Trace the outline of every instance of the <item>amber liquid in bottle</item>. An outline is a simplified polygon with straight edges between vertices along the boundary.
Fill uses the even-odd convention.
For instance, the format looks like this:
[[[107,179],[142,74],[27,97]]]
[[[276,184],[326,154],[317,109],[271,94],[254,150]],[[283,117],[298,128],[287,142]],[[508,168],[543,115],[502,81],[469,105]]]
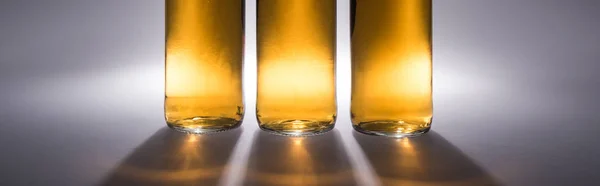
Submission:
[[[240,124],[243,116],[242,75],[243,47],[243,11],[244,5],[242,0],[166,0],[166,71],[165,114],[168,125],[172,128],[188,132],[201,133],[220,131],[236,127]]]
[[[429,130],[432,118],[432,0],[352,0],[352,39],[352,90],[351,111],[353,126],[359,131],[370,134],[399,137],[422,134]]]
[[[336,115],[335,82],[336,2],[335,0],[258,0],[257,31],[258,71],[257,118],[262,129],[282,134],[293,135],[309,135],[327,131],[333,128]]]

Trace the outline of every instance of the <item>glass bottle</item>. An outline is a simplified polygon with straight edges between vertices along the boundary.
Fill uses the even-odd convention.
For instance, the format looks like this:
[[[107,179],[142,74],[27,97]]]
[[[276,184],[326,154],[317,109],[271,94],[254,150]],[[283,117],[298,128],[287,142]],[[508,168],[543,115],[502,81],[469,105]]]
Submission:
[[[239,126],[243,117],[244,111],[242,88],[242,78],[244,17],[244,0],[166,0],[166,43],[165,116],[169,127],[182,131],[196,133],[203,133],[221,131]]]
[[[336,115],[335,82],[336,18],[336,0],[258,0],[257,31],[258,70],[257,117],[260,127],[265,130],[286,135],[308,135],[328,131],[334,127]]]
[[[354,129],[364,133],[396,137],[409,136],[425,133],[430,129],[432,118],[432,0],[352,0],[351,19],[352,82],[351,116]]]

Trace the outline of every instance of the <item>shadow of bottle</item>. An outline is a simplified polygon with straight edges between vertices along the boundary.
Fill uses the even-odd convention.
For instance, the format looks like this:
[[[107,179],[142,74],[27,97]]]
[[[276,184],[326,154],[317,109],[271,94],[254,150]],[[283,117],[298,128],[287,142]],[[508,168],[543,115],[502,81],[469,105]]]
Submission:
[[[223,132],[205,135],[197,135],[178,132],[165,127],[158,131],[140,146],[131,154],[98,185],[212,185],[217,185],[223,173],[229,158],[241,134],[241,128]]]
[[[352,185],[356,185],[356,183],[349,160],[341,143],[341,139],[337,129],[331,131],[320,135],[308,137],[289,137],[273,135],[261,130],[256,132],[254,141],[248,163],[248,167],[243,185]]]
[[[373,167],[382,185],[404,185],[427,186],[432,185],[441,186],[496,185],[501,185],[492,176],[488,174],[465,155],[441,136],[433,131],[421,136],[412,138],[387,138],[362,134],[354,131],[353,135],[357,141]]]

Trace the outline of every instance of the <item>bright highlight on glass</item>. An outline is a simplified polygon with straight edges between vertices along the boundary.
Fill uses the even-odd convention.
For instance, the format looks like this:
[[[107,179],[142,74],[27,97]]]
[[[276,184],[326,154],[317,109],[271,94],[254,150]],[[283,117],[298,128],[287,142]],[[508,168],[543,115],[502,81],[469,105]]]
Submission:
[[[333,128],[336,115],[335,80],[336,4],[336,0],[258,0],[257,31],[258,69],[257,118],[262,129],[288,135],[308,135],[327,131]]]
[[[432,117],[432,7],[431,0],[352,0],[352,88],[351,115],[354,128],[364,133],[396,137],[416,135],[427,132],[430,128]]]
[[[166,0],[166,72],[165,115],[169,126],[175,129],[188,132],[199,133],[213,132],[233,128],[239,125],[242,119],[244,112],[242,89],[243,34],[244,29],[243,20],[244,0]]]

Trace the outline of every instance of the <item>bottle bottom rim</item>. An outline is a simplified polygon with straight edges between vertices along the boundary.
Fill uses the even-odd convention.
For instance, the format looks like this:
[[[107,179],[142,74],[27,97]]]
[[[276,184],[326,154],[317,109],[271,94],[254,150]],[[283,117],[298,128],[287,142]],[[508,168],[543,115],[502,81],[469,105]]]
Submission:
[[[241,125],[241,120],[226,117],[204,116],[197,116],[194,117],[172,121],[167,121],[167,125],[171,128],[177,131],[188,133],[201,134],[212,133],[224,131],[236,128]]]
[[[431,122],[425,123],[411,123],[402,121],[380,120],[375,121],[370,121],[353,124],[353,128],[358,132],[370,135],[390,137],[396,138],[409,137],[414,137],[422,135],[428,132],[431,128]]]

